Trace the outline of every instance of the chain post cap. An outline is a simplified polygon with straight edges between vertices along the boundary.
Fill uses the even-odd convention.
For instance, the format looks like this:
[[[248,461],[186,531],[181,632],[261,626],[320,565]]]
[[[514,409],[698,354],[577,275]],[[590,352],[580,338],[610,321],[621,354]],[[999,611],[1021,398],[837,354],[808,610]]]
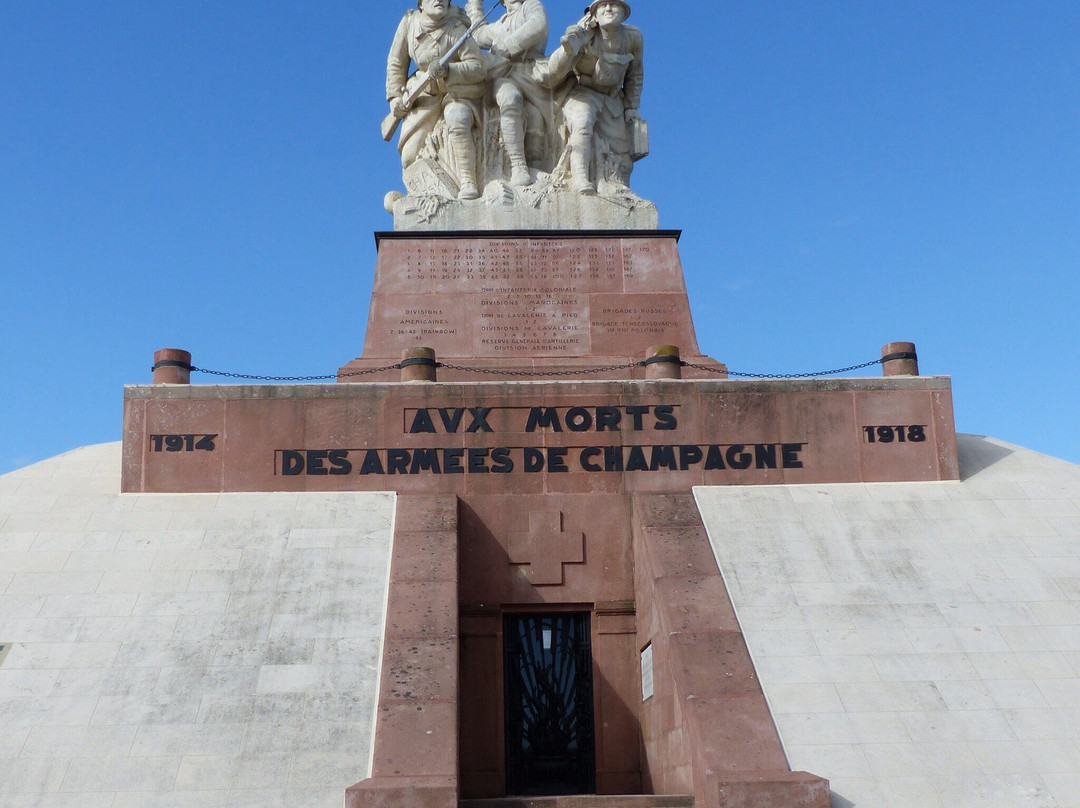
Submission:
[[[884,345],[881,350],[882,358],[882,371],[884,376],[919,376],[918,361],[915,344],[911,342],[891,342]]]
[[[437,366],[435,349],[428,347],[421,346],[405,349],[402,354],[402,359],[399,365],[401,375],[399,379],[403,382],[435,382],[437,378]]]
[[[185,350],[176,348],[162,348],[154,352],[154,363],[152,369],[152,384],[190,384],[191,353]]]
[[[682,362],[680,356],[680,349],[676,346],[667,344],[651,345],[645,352],[646,357],[644,361],[646,379],[682,379]]]

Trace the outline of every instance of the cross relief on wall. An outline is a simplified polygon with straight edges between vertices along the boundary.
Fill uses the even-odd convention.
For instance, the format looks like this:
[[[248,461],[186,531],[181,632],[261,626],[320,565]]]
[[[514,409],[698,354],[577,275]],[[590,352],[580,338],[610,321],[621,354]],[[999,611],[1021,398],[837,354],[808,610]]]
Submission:
[[[584,563],[584,536],[582,532],[564,532],[562,511],[530,511],[528,532],[513,532],[509,534],[509,552],[511,564],[524,565],[527,578],[533,585],[560,585],[564,583],[563,564]]]

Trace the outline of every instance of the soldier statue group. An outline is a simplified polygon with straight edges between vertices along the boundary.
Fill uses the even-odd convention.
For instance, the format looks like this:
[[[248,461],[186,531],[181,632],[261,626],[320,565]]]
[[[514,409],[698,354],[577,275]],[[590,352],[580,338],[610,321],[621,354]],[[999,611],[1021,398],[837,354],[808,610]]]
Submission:
[[[542,0],[502,0],[506,12],[495,22],[489,22],[480,0],[468,0],[464,9],[444,0],[418,0],[418,9],[408,11],[399,24],[388,56],[386,94],[391,110],[383,124],[383,135],[388,141],[400,124],[399,151],[408,188],[411,167],[420,162],[449,179],[445,187],[457,188],[457,200],[477,199],[486,180],[499,179],[520,190],[536,183],[539,175],[577,194],[592,195],[601,187],[628,188],[633,162],[647,153],[647,131],[638,113],[643,81],[643,42],[640,30],[624,23],[631,11],[627,0],[594,0],[579,22],[568,28],[554,52],[547,57],[548,23]],[[502,153],[493,161],[484,157],[484,116],[497,117],[499,138],[489,147]]]

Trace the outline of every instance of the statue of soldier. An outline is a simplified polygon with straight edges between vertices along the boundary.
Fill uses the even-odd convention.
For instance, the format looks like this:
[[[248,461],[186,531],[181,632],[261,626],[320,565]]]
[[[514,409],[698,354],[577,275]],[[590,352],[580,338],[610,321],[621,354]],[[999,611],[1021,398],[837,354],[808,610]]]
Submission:
[[[473,36],[480,47],[487,50],[486,66],[500,115],[501,140],[511,167],[510,185],[519,187],[530,185],[533,181],[528,165],[527,154],[535,159],[542,156],[545,130],[551,126],[551,92],[539,86],[531,72],[535,61],[544,56],[548,35],[548,20],[541,0],[502,0],[507,12],[495,23],[485,23],[482,0],[468,0],[467,9],[471,22],[478,25]],[[526,139],[533,148],[526,149]]]
[[[643,84],[643,40],[640,30],[623,23],[631,12],[627,0],[593,0],[584,17],[564,34],[559,47],[544,65],[538,65],[537,75],[547,86],[555,86],[564,79],[569,86],[563,89],[562,108],[570,153],[571,190],[587,195],[596,193],[596,179],[612,180],[627,187],[633,164],[628,127],[640,123],[638,110]],[[606,147],[607,167],[596,166],[596,140],[601,140]]]
[[[445,66],[439,62],[470,27],[464,9],[451,5],[450,0],[418,0],[418,10],[407,12],[397,28],[387,60],[386,93],[392,115],[402,120],[398,146],[404,169],[409,167],[417,158],[441,118],[445,122],[452,161],[459,189],[458,199],[466,200],[479,198],[476,176],[476,144],[474,128],[480,117],[480,106],[484,93],[485,70],[480,49],[471,39],[466,40]],[[404,101],[407,91],[413,89],[414,83],[429,77],[431,81],[410,106]],[[417,67],[416,75],[409,76],[410,61]]]

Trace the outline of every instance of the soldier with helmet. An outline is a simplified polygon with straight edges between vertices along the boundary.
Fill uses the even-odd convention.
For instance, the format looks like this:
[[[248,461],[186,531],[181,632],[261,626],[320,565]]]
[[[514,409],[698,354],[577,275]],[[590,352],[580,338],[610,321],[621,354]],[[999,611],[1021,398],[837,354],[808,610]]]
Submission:
[[[631,10],[626,0],[593,0],[584,17],[564,33],[559,46],[544,65],[538,65],[537,76],[548,86],[559,87],[569,150],[571,189],[581,194],[596,194],[598,178],[627,186],[633,165],[628,128],[639,122],[638,112],[643,84],[643,38],[638,28],[623,24]]]

